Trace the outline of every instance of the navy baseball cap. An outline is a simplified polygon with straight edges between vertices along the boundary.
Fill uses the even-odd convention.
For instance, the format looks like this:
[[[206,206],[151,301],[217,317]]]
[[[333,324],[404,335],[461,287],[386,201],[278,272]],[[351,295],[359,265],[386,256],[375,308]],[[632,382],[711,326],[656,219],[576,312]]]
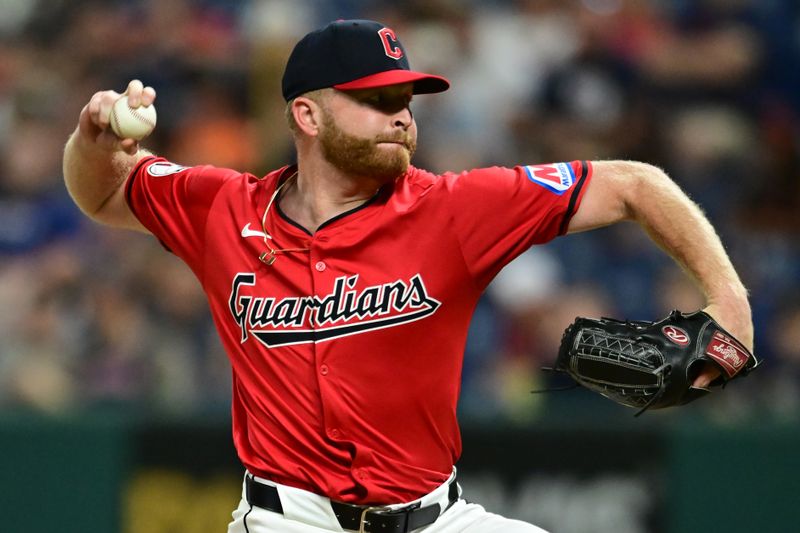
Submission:
[[[377,22],[368,20],[339,20],[308,34],[297,43],[288,60],[282,82],[282,92],[286,101],[313,90],[332,87],[341,90],[365,89],[412,82],[414,94],[421,94],[442,92],[449,88],[449,81],[442,77],[411,70],[405,50],[393,30]]]

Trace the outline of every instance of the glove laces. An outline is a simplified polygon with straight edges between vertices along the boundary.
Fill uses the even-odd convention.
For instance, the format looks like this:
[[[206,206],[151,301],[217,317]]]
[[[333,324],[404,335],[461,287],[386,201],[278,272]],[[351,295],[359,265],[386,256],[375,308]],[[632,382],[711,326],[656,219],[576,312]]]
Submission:
[[[532,390],[530,394],[537,394],[555,392],[560,392],[572,390],[581,386],[579,382],[575,382],[570,385],[559,387],[551,387],[543,389]],[[666,389],[665,387],[661,387],[646,403],[641,409],[634,414],[634,417],[638,417],[646,411],[662,397]],[[671,370],[671,366],[668,362],[653,371],[653,374],[659,376],[663,380],[665,375],[669,374]],[[542,371],[558,373],[564,373],[564,371],[553,367],[541,367]]]

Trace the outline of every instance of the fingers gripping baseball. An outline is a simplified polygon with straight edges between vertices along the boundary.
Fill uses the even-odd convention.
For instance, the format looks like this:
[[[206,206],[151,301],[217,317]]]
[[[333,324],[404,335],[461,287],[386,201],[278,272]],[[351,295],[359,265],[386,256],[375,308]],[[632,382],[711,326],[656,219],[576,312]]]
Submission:
[[[138,149],[139,140],[148,134],[155,122],[153,104],[156,97],[156,92],[152,87],[144,86],[140,80],[132,80],[128,85],[124,93],[108,90],[95,93],[82,111],[79,124],[81,132],[103,148],[111,150],[122,150],[133,155]],[[127,107],[134,109],[142,107],[149,107],[153,110],[152,125],[147,129],[145,134],[141,135],[143,130],[133,131],[139,135],[132,136],[126,135],[127,130],[123,127],[116,128],[122,135],[117,135],[111,125],[111,117],[114,104],[123,97],[127,97]]]

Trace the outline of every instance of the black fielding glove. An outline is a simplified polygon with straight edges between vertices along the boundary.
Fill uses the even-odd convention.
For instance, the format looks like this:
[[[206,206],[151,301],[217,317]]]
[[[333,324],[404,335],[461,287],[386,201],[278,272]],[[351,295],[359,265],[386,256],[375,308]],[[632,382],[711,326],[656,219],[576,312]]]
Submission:
[[[732,379],[746,375],[760,363],[755,356],[705,312],[683,313],[674,310],[669,316],[657,322],[639,321],[624,321],[608,318],[594,319],[579,317],[567,328],[563,336],[554,370],[568,374],[579,384],[618,403],[640,409],[637,416],[646,410],[670,407],[688,403],[708,394],[709,390],[692,387],[692,383],[705,361],[720,369],[721,375],[712,385],[724,385]]]

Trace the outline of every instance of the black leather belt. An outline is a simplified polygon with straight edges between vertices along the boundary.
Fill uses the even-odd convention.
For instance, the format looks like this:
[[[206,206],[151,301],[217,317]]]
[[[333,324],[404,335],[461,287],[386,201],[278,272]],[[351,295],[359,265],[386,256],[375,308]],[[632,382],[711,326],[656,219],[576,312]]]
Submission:
[[[382,506],[369,506],[355,505],[331,500],[331,506],[342,528],[365,533],[406,533],[433,523],[445,509],[441,509],[440,504],[436,503],[423,507],[418,503],[395,510]],[[246,477],[246,499],[249,504],[274,512],[283,513],[283,509],[277,488],[258,482],[249,473]],[[457,483],[454,478],[450,483],[448,491],[448,507],[458,500],[458,488]]]

